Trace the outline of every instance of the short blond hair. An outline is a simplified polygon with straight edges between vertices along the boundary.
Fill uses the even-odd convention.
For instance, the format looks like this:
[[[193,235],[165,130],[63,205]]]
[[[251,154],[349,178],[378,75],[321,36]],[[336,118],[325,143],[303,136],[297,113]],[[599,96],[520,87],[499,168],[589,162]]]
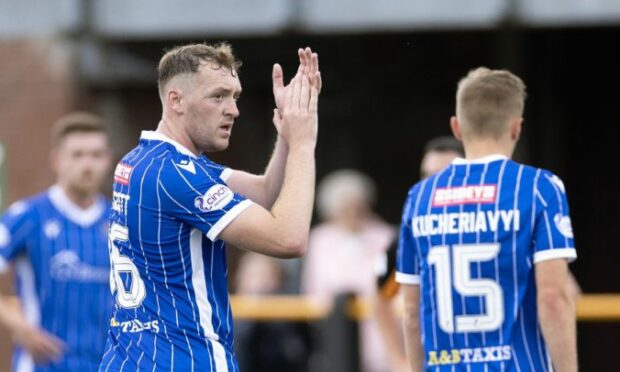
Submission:
[[[522,117],[526,95],[526,86],[520,78],[507,70],[492,70],[485,67],[480,67],[470,71],[466,76],[459,81],[456,98],[456,107],[457,115],[464,136],[500,138],[506,131],[508,123],[513,119]]]
[[[224,67],[230,69],[233,73],[237,73],[242,64],[234,55],[231,45],[225,42],[212,45],[203,43],[178,46],[166,52],[160,60],[157,71],[158,73],[158,88],[161,96],[164,94],[163,90],[167,82],[178,75],[196,73],[201,65],[207,62],[215,64],[218,67]]]
[[[99,133],[107,137],[108,137],[108,129],[103,118],[90,112],[82,111],[76,111],[63,116],[54,123],[52,129],[52,143],[55,147],[60,145],[67,136],[73,133]]]

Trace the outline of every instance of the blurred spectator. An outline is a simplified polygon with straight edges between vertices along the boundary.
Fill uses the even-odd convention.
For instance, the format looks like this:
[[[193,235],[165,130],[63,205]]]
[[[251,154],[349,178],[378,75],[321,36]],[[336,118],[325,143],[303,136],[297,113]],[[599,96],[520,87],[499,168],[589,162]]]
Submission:
[[[395,229],[382,220],[371,211],[376,197],[374,183],[368,176],[353,170],[340,170],[327,175],[319,186],[317,197],[319,217],[324,221],[311,230],[309,241],[309,247],[302,274],[302,290],[305,294],[329,297],[344,293],[352,293],[370,298],[376,290],[375,281],[378,268],[377,263],[395,236]],[[389,370],[385,349],[374,320],[369,320],[362,323],[360,329],[360,352],[363,369],[368,372],[380,372]]]
[[[238,358],[240,369],[245,372],[271,372],[275,371],[302,372],[307,370],[307,363],[310,350],[308,330],[306,324],[285,322],[243,321],[235,321],[235,347]],[[249,252],[244,254],[239,263],[235,280],[235,286],[239,295],[266,295],[281,294],[284,290],[284,274],[280,260],[255,253]]]
[[[53,127],[53,148],[51,160],[56,176],[56,183],[41,193],[14,203],[0,219],[0,272],[13,267],[16,281],[19,304],[11,297],[0,295],[0,325],[8,329],[16,347],[13,358],[13,371],[96,371],[104,351],[107,328],[113,305],[109,284],[110,261],[108,255],[108,216],[111,203],[99,193],[110,167],[111,155],[107,130],[102,118],[86,112],[76,112],[61,118]]]

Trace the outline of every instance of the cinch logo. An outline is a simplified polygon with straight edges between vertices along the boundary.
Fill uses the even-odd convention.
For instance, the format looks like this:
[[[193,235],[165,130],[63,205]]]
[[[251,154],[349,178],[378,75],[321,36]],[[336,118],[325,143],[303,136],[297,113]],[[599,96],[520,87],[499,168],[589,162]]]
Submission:
[[[116,168],[115,170],[114,177],[114,181],[120,184],[124,185],[128,185],[131,174],[133,167],[123,163],[119,163]]]
[[[207,212],[221,209],[225,206],[232,200],[234,195],[232,191],[224,185],[218,184],[213,186],[202,196],[197,197],[195,200],[195,207],[204,212]]]
[[[457,205],[466,204],[493,203],[496,201],[496,185],[477,185],[475,186],[449,187],[436,189],[434,193],[432,206],[436,207]]]

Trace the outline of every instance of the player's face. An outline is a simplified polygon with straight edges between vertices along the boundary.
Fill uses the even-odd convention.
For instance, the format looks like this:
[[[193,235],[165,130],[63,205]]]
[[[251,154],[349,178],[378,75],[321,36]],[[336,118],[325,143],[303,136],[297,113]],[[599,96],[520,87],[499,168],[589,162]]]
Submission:
[[[452,151],[428,151],[424,156],[421,165],[421,169],[420,171],[422,179],[438,172],[447,166],[456,158],[460,156],[460,154]]]
[[[187,131],[193,143],[198,150],[209,152],[224,150],[228,147],[234,121],[239,115],[237,100],[241,93],[241,85],[237,73],[223,67],[218,67],[208,63],[201,67],[192,80],[187,97],[187,122]]]
[[[91,195],[97,193],[100,189],[109,169],[111,161],[111,156],[107,138],[104,134],[95,132],[75,132],[67,135],[58,146],[55,150],[54,159],[54,164],[58,179],[61,184],[75,192],[84,195]]]

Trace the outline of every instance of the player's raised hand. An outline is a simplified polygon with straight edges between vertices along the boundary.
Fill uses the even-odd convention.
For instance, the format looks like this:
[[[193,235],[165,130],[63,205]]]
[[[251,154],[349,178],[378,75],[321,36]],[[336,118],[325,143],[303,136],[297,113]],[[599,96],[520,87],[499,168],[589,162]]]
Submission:
[[[284,110],[278,112],[280,116],[277,122],[273,121],[279,129],[279,133],[284,139],[290,147],[307,144],[315,147],[318,129],[318,90],[315,86],[311,86],[309,77],[303,73],[302,75],[293,79],[287,92]]]
[[[36,364],[44,364],[51,361],[55,361],[60,359],[64,353],[65,347],[64,343],[59,339],[53,335],[41,329],[27,325],[26,324],[13,332],[13,338],[15,342],[27,350],[33,358]]]
[[[293,80],[294,79],[303,75],[307,75],[309,78],[310,85],[317,87],[318,92],[320,93],[322,86],[322,82],[320,76],[318,61],[318,54],[312,52],[311,48],[307,47],[304,49],[298,49],[299,65],[296,74],[288,85],[284,86],[284,79],[282,67],[278,64],[274,64],[272,72],[272,76],[273,92],[276,106],[281,112],[285,107],[284,102],[289,91]]]

